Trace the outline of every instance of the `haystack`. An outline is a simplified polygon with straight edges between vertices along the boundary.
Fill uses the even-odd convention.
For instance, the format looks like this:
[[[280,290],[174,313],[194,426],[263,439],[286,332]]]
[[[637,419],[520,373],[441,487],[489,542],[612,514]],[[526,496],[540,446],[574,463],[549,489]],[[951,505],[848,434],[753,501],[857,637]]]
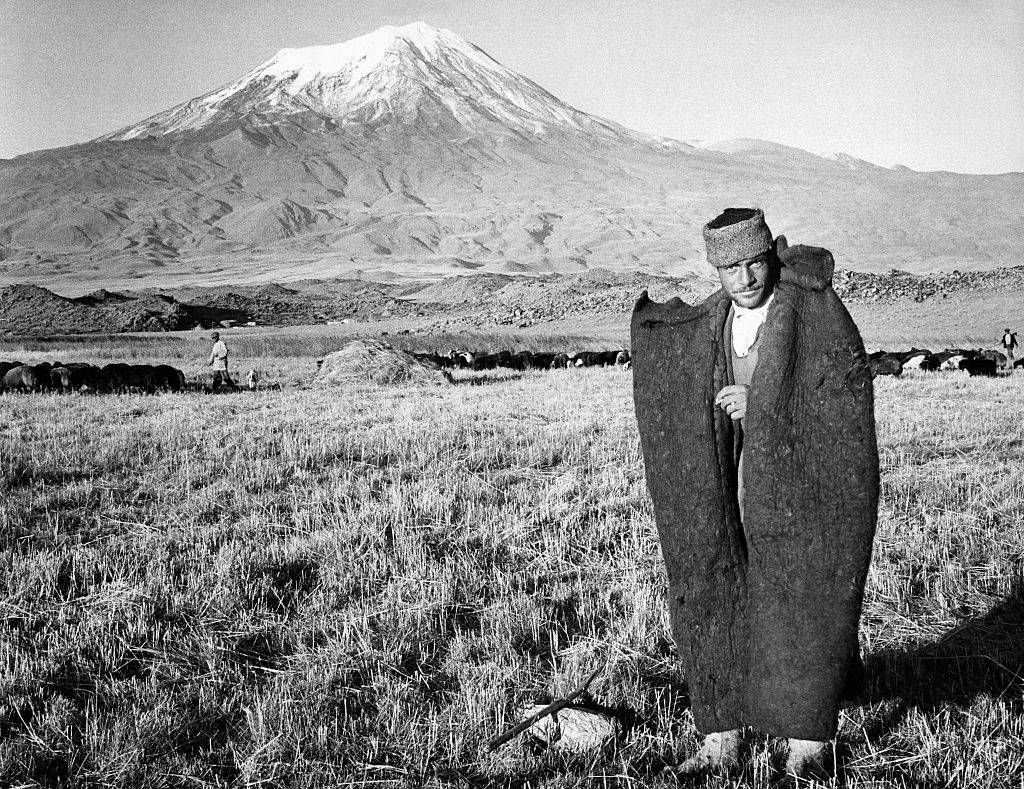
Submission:
[[[405,352],[380,341],[368,340],[353,340],[340,350],[326,356],[313,383],[314,387],[325,388],[357,383],[400,384],[419,384],[442,385],[452,382],[449,374],[433,363],[422,361]]]

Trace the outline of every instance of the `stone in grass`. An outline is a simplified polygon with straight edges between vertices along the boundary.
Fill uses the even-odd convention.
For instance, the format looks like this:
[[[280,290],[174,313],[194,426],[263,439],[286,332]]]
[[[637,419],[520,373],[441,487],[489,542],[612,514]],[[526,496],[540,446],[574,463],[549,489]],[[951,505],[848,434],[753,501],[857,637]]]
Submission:
[[[605,713],[574,705],[570,705],[540,719],[529,728],[528,733],[536,740],[554,749],[577,752],[600,748],[618,736],[621,730],[621,725],[618,719]],[[525,719],[543,709],[545,705],[535,705],[525,710],[523,717]]]

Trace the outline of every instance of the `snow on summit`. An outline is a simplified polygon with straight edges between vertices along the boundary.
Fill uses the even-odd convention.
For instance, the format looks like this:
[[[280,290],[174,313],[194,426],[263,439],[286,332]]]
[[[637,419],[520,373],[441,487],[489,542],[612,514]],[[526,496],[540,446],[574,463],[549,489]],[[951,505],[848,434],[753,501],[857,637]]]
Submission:
[[[216,125],[236,125],[245,117],[260,117],[261,123],[272,117],[311,111],[346,125],[376,125],[390,121],[451,130],[454,126],[474,128],[498,124],[519,132],[538,135],[553,127],[602,135],[635,136],[613,123],[582,113],[500,63],[454,32],[417,22],[400,27],[386,26],[344,43],[284,49],[234,82],[99,139],[120,140],[194,130]]]
[[[377,69],[393,47],[404,45],[414,47],[427,58],[436,56],[442,47],[458,51],[471,59],[478,59],[486,66],[498,65],[495,61],[451,31],[434,28],[422,22],[416,22],[402,27],[386,26],[352,40],[337,44],[283,49],[249,76],[248,80],[267,76],[288,81],[289,92],[295,92],[320,76],[347,74],[350,83],[359,81]]]

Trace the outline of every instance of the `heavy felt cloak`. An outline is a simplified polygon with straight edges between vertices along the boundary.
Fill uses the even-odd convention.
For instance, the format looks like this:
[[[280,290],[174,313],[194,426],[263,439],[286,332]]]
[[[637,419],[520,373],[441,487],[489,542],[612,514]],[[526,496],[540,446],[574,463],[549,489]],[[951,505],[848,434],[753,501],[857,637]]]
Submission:
[[[759,359],[751,382],[743,440],[745,496],[745,522],[740,522],[736,496],[736,471],[733,421],[712,401],[727,381],[727,353],[722,338],[731,300],[722,290],[695,307],[675,298],[661,305],[641,295],[633,312],[631,328],[635,403],[647,478],[667,570],[672,631],[688,682],[696,725],[703,733],[751,726],[777,736],[824,741],[834,736],[840,699],[853,661],[859,660],[857,635],[863,590],[877,517],[878,467],[871,373],[858,329],[831,286],[834,263],[828,250],[799,246],[788,249],[780,236],[777,251],[783,266],[759,341]]]

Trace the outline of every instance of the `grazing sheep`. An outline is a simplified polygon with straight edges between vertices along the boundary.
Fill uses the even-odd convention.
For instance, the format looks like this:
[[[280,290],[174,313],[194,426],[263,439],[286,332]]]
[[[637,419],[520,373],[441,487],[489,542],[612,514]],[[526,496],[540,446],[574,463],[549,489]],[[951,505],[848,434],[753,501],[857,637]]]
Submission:
[[[42,363],[34,365],[22,365],[12,368],[5,373],[0,384],[0,391],[13,391],[34,392],[45,391],[51,388],[51,363]]]

